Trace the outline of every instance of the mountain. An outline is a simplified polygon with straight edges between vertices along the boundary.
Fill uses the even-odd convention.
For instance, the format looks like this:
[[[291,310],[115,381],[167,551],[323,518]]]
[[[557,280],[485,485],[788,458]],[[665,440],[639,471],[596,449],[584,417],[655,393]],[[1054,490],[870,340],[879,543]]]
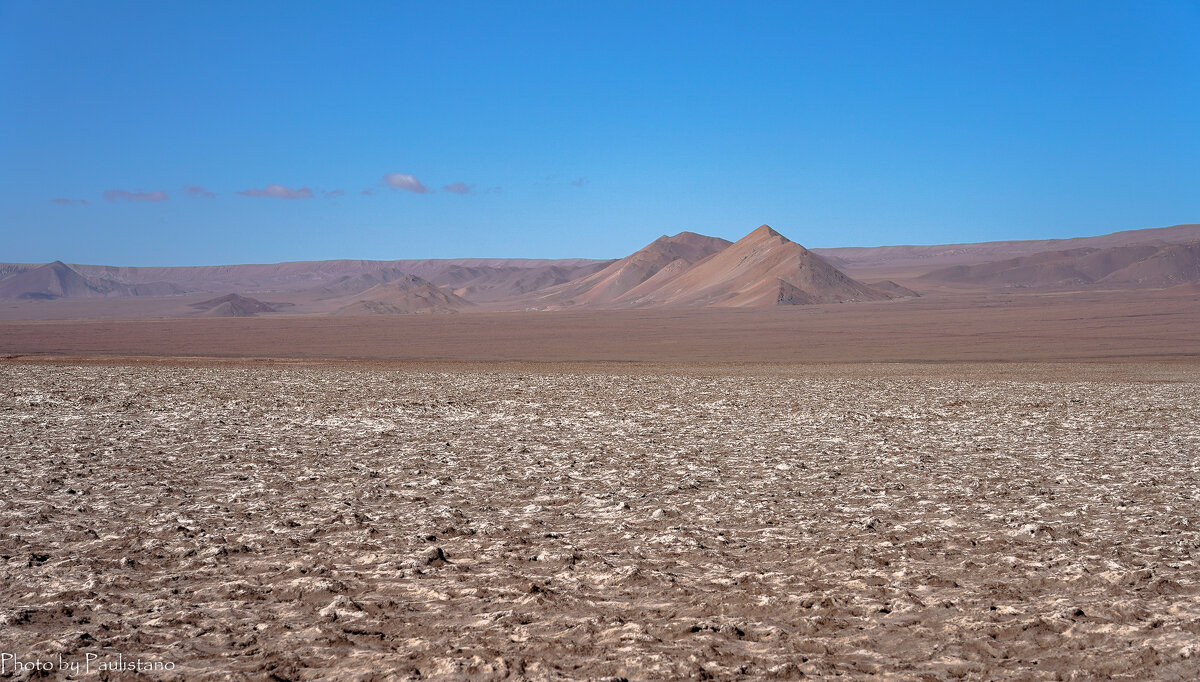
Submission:
[[[415,275],[438,285],[448,284],[443,279],[447,273],[463,268],[473,269],[478,274],[505,271],[515,278],[525,277],[557,269],[564,281],[590,273],[592,268],[601,267],[609,262],[584,259],[559,259],[555,260],[462,258],[458,259],[384,260],[345,260],[303,261],[269,264],[163,267],[127,267],[88,265],[74,265],[75,270],[86,277],[136,285],[158,282],[169,283],[186,292],[218,292],[234,290],[245,292],[304,292],[319,296],[329,293],[349,293],[354,286],[364,285],[362,291],[385,280],[389,271]],[[342,288],[338,291],[322,293],[324,287]],[[369,278],[383,276],[380,280],[369,285]],[[359,277],[363,278],[356,282],[349,281]]]
[[[333,313],[340,315],[411,314],[418,313],[444,313],[455,312],[475,305],[451,292],[445,291],[422,279],[413,275],[406,275],[400,278],[380,284],[355,295],[352,300],[341,306]]]
[[[688,232],[682,232],[673,236],[663,236],[631,255],[611,263],[593,274],[541,292],[535,301],[539,306],[565,307],[620,307],[623,297],[663,272],[677,273],[729,247],[729,241]]]
[[[204,316],[235,317],[247,317],[262,313],[277,312],[280,306],[289,304],[277,304],[267,303],[260,300],[231,293],[224,296],[193,304],[189,307],[202,311]]]
[[[103,296],[104,292],[95,287],[83,276],[59,260],[16,273],[0,281],[0,298],[45,299],[95,297]]]
[[[1168,287],[1186,283],[1200,282],[1200,241],[1194,243],[1164,246],[1154,253],[1114,272],[1104,277],[1103,282],[1114,284],[1120,283],[1135,284],[1141,286]]]
[[[856,301],[885,300],[894,297],[891,293],[871,287],[849,277],[801,245],[787,239],[767,225],[762,225],[732,245],[690,266],[659,278],[652,286],[639,287],[618,300],[631,307],[686,306],[715,306],[730,307],[794,305]]]
[[[458,265],[450,265],[425,278],[433,284],[452,290],[455,294],[474,302],[483,303],[514,298],[545,289],[587,276],[608,265],[608,261],[577,264],[549,265],[542,267],[512,266],[493,266],[489,267]]]
[[[1200,280],[1200,241],[1189,244],[1171,244],[1163,245],[1148,243],[1106,248],[1081,248],[1048,252],[974,265],[961,265],[935,270],[921,276],[921,280],[976,287],[1039,288],[1043,287],[1074,288],[1101,285],[1164,287]]]
[[[354,275],[342,275],[327,283],[322,284],[319,289],[319,294],[327,294],[331,297],[343,296],[362,292],[381,284],[403,278],[408,274],[395,267],[384,267]]]
[[[956,265],[968,265],[1008,260],[1045,252],[1058,252],[1085,248],[1102,250],[1117,247],[1148,244],[1157,246],[1192,243],[1200,239],[1200,224],[1183,224],[1169,227],[1129,230],[1096,236],[1062,239],[1007,241],[934,245],[910,245],[813,249],[814,252],[856,277],[874,275],[889,276],[883,273],[904,273],[908,275],[917,275]]]

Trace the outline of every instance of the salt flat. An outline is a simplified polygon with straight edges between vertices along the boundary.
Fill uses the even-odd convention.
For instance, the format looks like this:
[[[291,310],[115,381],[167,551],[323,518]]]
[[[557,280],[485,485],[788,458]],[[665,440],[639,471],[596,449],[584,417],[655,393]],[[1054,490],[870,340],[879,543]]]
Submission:
[[[783,678],[880,673],[900,678],[1196,678],[1200,651],[1200,369],[1194,365],[850,365],[840,366],[558,365],[383,365],[228,362],[9,362],[0,364],[0,467],[0,644],[24,658],[96,654],[175,663],[157,679],[578,679]]]

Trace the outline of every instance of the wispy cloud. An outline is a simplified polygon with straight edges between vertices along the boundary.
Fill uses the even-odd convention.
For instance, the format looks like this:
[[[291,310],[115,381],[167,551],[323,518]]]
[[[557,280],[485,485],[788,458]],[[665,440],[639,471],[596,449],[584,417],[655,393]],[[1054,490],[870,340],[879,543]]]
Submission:
[[[194,185],[185,185],[184,189],[190,196],[209,199],[215,198],[216,194],[207,190],[203,187]]]
[[[328,199],[332,199],[340,197],[344,195],[345,191],[341,189],[335,189],[337,190],[321,191],[323,196]]]
[[[253,188],[236,192],[239,195],[249,197],[258,197],[288,199],[294,199],[311,198],[314,196],[312,190],[306,186],[296,189],[289,188],[276,184],[270,184],[262,189]]]
[[[383,183],[394,188],[420,194],[430,193],[432,191],[422,184],[415,176],[401,173],[391,173],[383,176]]]
[[[150,192],[118,190],[114,189],[105,191],[103,194],[104,199],[111,202],[120,201],[155,202],[168,200],[168,196],[166,192],[162,190],[158,190]]]
[[[54,198],[49,201],[55,205],[65,206],[88,205],[88,200],[80,199],[75,200],[66,198]]]
[[[451,193],[463,195],[473,192],[475,185],[470,185],[460,182],[450,184],[442,187],[443,190]]]
[[[374,194],[377,188],[368,188],[361,191],[360,194],[364,196],[370,196]]]

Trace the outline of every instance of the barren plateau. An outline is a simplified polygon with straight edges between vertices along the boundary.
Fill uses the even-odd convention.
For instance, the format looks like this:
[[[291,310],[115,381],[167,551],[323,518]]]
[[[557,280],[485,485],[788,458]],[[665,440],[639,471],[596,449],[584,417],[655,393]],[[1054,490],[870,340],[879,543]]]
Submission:
[[[379,364],[227,361],[0,361],[0,467],[0,643],[21,658],[98,655],[173,663],[150,679],[742,679],[880,675],[901,679],[1194,679],[1200,671],[1200,462],[1199,370],[1193,365],[682,365]]]

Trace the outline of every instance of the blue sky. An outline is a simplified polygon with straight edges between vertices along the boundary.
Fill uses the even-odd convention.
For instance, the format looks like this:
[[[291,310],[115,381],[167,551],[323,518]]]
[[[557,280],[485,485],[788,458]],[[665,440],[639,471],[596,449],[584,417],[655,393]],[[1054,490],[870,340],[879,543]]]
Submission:
[[[1200,221],[1200,5],[1193,2],[1100,3],[848,2],[245,3],[79,2],[11,0],[0,6],[0,261],[181,265],[337,258],[502,257],[619,257],[660,236],[686,230],[735,239],[764,222],[809,247],[1064,237]]]

